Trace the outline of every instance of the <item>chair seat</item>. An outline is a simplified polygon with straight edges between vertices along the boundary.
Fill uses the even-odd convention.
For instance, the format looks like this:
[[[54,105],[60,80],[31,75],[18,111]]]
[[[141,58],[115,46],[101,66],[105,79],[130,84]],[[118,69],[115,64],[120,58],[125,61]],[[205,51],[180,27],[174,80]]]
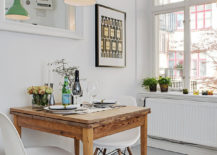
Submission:
[[[138,141],[140,134],[139,136],[140,130],[139,128],[135,128],[135,129],[128,130],[120,133],[115,134],[110,136],[104,137],[94,141],[94,145],[98,147],[107,148],[125,148],[133,145]]]
[[[27,155],[71,155],[73,154],[69,152],[59,148],[55,147],[31,147],[29,148],[25,148],[26,150]]]

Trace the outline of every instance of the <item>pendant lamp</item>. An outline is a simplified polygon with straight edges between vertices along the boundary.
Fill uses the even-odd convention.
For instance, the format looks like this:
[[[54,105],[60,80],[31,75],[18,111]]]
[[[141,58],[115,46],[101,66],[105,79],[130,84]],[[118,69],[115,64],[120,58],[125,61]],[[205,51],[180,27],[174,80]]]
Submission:
[[[69,5],[76,6],[87,6],[94,5],[96,2],[96,0],[64,0],[65,3]]]
[[[14,0],[14,2],[11,8],[9,8],[8,12],[6,14],[6,18],[16,20],[25,20],[29,19],[28,13],[24,7],[22,5],[20,1],[21,0]]]

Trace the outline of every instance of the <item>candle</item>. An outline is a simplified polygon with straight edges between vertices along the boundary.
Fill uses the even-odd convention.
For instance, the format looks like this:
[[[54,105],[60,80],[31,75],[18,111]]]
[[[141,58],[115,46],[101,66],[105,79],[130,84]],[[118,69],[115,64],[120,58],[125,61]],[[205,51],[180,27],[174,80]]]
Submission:
[[[51,80],[51,69],[50,64],[47,65],[48,71],[48,81],[47,82],[49,87]]]
[[[52,83],[53,84],[54,83],[53,78],[53,66],[54,65],[50,64],[50,85],[49,85],[50,87]]]
[[[48,85],[48,66],[49,65],[45,64],[43,66],[43,83],[44,85]]]

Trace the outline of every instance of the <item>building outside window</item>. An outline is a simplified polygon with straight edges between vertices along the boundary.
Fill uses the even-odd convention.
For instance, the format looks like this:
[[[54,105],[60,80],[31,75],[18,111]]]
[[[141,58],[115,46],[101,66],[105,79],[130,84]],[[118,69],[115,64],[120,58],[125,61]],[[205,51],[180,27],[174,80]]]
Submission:
[[[171,11],[167,13],[160,13],[155,14],[155,49],[158,56],[157,61],[158,59],[158,67],[157,76],[168,76],[172,78],[173,84],[172,88],[179,89],[188,88],[192,90],[197,89],[203,90],[204,89],[217,89],[217,4],[213,3],[205,4],[207,3],[196,5],[183,3],[179,1],[175,2],[170,1],[172,3],[176,3],[180,2],[179,5],[183,4],[183,9],[177,8],[177,11]],[[157,5],[165,3],[159,0]],[[186,18],[190,18],[189,22],[184,22]],[[190,34],[185,30],[189,27]],[[171,4],[167,0],[165,4]],[[166,11],[162,9],[162,12]],[[189,12],[186,13],[187,9]],[[156,0],[155,3],[156,6]]]

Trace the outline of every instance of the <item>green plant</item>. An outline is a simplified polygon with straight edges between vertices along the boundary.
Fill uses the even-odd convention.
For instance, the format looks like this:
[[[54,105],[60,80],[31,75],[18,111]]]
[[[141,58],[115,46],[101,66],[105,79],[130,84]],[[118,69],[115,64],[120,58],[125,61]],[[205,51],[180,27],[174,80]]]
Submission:
[[[159,84],[162,85],[167,85],[171,86],[172,82],[171,84],[171,78],[167,77],[160,77],[158,81]]]
[[[188,94],[188,92],[189,94],[188,89],[183,89],[183,94]]]
[[[177,69],[183,69],[183,65],[182,64],[178,64],[174,67]]]
[[[147,88],[149,87],[149,88],[153,86],[156,86],[158,82],[156,79],[157,78],[145,78],[143,81],[142,87],[143,86]]]

